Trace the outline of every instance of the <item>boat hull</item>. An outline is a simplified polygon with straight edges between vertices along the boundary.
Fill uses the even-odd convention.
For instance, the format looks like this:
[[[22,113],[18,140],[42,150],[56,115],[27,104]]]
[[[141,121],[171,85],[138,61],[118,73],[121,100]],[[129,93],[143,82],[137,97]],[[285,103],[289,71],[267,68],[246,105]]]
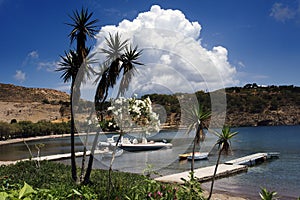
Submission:
[[[172,146],[172,144],[170,143],[155,143],[151,144],[122,144],[118,147],[126,151],[145,151],[158,150],[164,148],[171,148]]]
[[[197,160],[203,160],[208,159],[208,153],[198,153],[200,154],[195,154],[194,157],[195,162]],[[188,160],[192,160],[192,156],[193,155],[187,157]]]

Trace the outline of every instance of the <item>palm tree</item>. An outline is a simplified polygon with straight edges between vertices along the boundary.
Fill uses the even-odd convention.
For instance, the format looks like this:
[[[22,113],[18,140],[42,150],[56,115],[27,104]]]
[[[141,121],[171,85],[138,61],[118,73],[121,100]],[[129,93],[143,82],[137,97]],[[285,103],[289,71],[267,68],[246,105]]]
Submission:
[[[205,112],[202,105],[194,104],[193,105],[191,108],[183,109],[184,113],[183,112],[184,117],[189,125],[187,130],[186,133],[189,134],[194,128],[195,130],[195,136],[193,142],[192,158],[191,167],[191,174],[193,174],[194,170],[194,158],[196,145],[200,145],[200,141],[204,141],[205,137],[204,129],[207,129],[206,121],[210,118],[211,114],[211,112]]]
[[[102,48],[100,52],[106,54],[106,61],[99,67],[101,68],[95,83],[98,84],[96,90],[94,101],[97,113],[101,113],[100,114],[99,118],[101,122],[104,118],[103,111],[103,105],[108,95],[109,89],[115,86],[120,75],[122,74],[122,78],[120,83],[118,95],[120,94],[124,94],[128,87],[131,79],[133,77],[135,70],[135,65],[144,65],[136,60],[140,58],[142,51],[138,51],[137,47],[133,48],[128,46],[128,39],[123,41],[122,42],[121,37],[117,32],[114,36],[109,33],[109,38],[105,38],[108,49]],[[99,132],[97,132],[93,143],[90,157],[84,180],[84,183],[88,183],[93,163],[94,158],[93,154],[96,147],[99,134]]]
[[[75,146],[74,142],[75,126],[74,122],[73,105],[72,101],[73,97],[73,91],[75,83],[76,76],[78,72],[79,68],[78,59],[77,53],[71,50],[70,51],[69,53],[65,52],[65,56],[61,56],[62,61],[59,64],[61,67],[55,70],[63,72],[61,76],[64,82],[68,82],[71,81],[70,97],[71,117],[71,156],[72,176],[73,180],[76,181],[77,179],[76,167],[75,156]]]
[[[226,126],[224,126],[221,133],[218,132],[211,129],[208,130],[219,138],[218,139],[215,145],[216,147],[218,144],[219,153],[218,151],[218,156],[214,172],[211,185],[210,192],[208,199],[209,200],[210,200],[212,194],[215,178],[219,163],[222,152],[223,152],[226,154],[228,154],[231,149],[231,144],[230,140],[236,135],[239,133],[237,132],[231,132],[231,131],[230,127]]]
[[[79,89],[81,84],[85,78],[90,76],[89,71],[89,67],[87,63],[87,56],[91,48],[87,48],[86,45],[87,36],[91,38],[97,33],[96,24],[99,20],[91,20],[93,13],[89,13],[87,9],[82,8],[81,12],[77,11],[77,10],[73,12],[73,16],[70,17],[73,23],[66,23],[73,28],[69,35],[71,41],[71,45],[76,39],[76,52],[71,50],[69,53],[65,53],[65,57],[61,57],[63,61],[60,64],[62,67],[56,70],[63,72],[62,77],[65,83],[71,80],[71,93],[70,97],[71,107],[71,156],[72,176],[73,180],[77,181],[76,163],[75,150],[75,128],[73,106],[72,102],[76,102],[80,99]]]
[[[70,16],[71,20],[72,18],[73,23],[68,23],[66,24],[74,28],[72,30],[69,36],[72,44],[76,39],[77,44],[76,49],[80,63],[82,64],[84,59],[85,59],[88,54],[86,46],[87,35],[89,38],[93,38],[99,30],[96,28],[99,27],[95,24],[99,21],[97,19],[91,20],[91,18],[93,14],[93,12],[89,13],[88,9],[86,9],[82,8],[80,13],[78,10],[77,10],[73,12],[73,16]]]

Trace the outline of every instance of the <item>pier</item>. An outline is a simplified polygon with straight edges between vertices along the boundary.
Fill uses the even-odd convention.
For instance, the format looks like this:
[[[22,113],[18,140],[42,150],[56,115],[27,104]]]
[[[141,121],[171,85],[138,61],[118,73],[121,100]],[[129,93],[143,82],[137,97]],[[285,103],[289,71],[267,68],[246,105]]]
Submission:
[[[278,158],[280,154],[277,152],[273,152],[271,153],[257,153],[232,160],[228,161],[223,164],[219,164],[216,175],[216,178],[221,178],[230,176],[238,173],[247,172],[249,166],[253,166],[260,163],[273,158]],[[179,173],[178,173],[155,178],[155,180],[162,182],[177,183],[182,184],[185,182],[181,179],[189,180],[190,172],[191,171],[187,171]],[[215,165],[211,166],[197,169],[194,170],[194,176],[198,181],[203,182],[211,180],[213,178],[214,168],[215,170]]]
[[[243,165],[235,165],[219,164],[217,171],[216,177],[219,178],[226,177],[230,175],[247,171],[248,167]],[[187,171],[179,173],[170,175],[163,176],[154,179],[161,182],[176,183],[182,184],[185,182],[180,178],[184,178],[185,180],[189,180],[190,172],[191,171]],[[201,168],[194,170],[194,177],[201,182],[203,182],[208,181],[212,179],[215,167],[216,166],[211,166],[207,167]]]
[[[253,166],[257,164],[261,163],[269,159],[276,158],[280,157],[278,152],[272,152],[270,153],[258,153],[246,156],[236,159],[225,162],[225,164],[232,165],[242,165]]]
[[[71,153],[67,153],[63,154],[60,154],[44,156],[30,158],[24,159],[13,161],[0,161],[0,165],[4,165],[15,164],[18,162],[23,161],[27,161],[31,160],[42,161],[46,160],[51,161],[67,159],[71,158]],[[103,154],[107,153],[107,151],[97,150],[95,150],[95,154]],[[75,155],[76,157],[80,157],[83,156],[84,153],[82,152],[76,152]],[[86,151],[86,155],[89,156],[91,153],[91,151]]]

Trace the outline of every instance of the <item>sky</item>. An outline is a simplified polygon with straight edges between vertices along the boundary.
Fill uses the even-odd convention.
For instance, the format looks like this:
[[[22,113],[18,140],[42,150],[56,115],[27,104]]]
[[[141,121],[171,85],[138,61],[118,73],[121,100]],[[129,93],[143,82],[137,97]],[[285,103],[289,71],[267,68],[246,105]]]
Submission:
[[[235,86],[243,86],[248,83],[256,83],[260,85],[300,85],[299,77],[300,71],[300,0],[253,0],[249,1],[231,0],[191,0],[187,1],[179,0],[141,0],[137,1],[125,0],[106,1],[84,0],[67,1],[49,0],[0,0],[0,20],[1,24],[0,39],[0,82],[30,87],[51,88],[69,92],[69,84],[65,84],[60,77],[60,73],[55,71],[65,51],[74,48],[68,36],[72,28],[65,24],[71,22],[70,16],[75,9],[87,8],[93,13],[93,17],[99,20],[98,24],[100,31],[94,39],[89,40],[88,44],[92,46],[92,51],[97,52],[105,46],[105,37],[110,33],[121,33],[123,39],[129,38],[131,43],[144,50],[141,59],[145,65],[138,68],[138,72],[131,85],[131,90],[141,92],[187,92],[201,90],[214,90],[219,88]],[[98,52],[96,56],[100,64],[106,58]],[[88,85],[86,89],[96,86]]]

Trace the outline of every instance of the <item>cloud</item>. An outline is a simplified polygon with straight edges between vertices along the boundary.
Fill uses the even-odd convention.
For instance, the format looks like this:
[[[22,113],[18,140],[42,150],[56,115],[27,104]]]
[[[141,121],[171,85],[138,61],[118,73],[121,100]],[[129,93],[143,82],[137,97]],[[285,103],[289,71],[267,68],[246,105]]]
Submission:
[[[58,67],[59,66],[57,62],[51,61],[53,62],[38,62],[37,65],[37,70],[41,70],[44,69],[48,72],[54,72]]]
[[[238,61],[238,63],[237,63],[240,67],[245,68],[246,66],[242,61]]]
[[[39,56],[38,51],[34,50],[34,51],[29,52],[24,60],[22,64],[22,66],[31,65],[35,65],[37,61],[39,58]]]
[[[274,18],[274,19],[278,21],[283,22],[287,21],[291,19],[294,19],[299,11],[299,10],[292,8],[291,8],[288,6],[281,3],[274,3],[271,9],[271,11],[270,16]]]
[[[29,53],[28,56],[30,58],[36,59],[39,58],[39,55],[37,51],[33,51]]]
[[[14,79],[22,83],[23,82],[26,80],[26,76],[25,72],[23,72],[20,70],[16,70],[16,74],[14,75]]]
[[[130,90],[140,92],[157,91],[163,88],[171,92],[194,92],[200,90],[213,90],[237,84],[239,80],[235,80],[236,70],[228,61],[228,53],[227,49],[221,46],[215,46],[210,50],[203,47],[201,43],[201,37],[200,33],[202,28],[198,21],[190,22],[180,10],[164,9],[157,5],[153,5],[149,11],[141,13],[132,21],[126,20],[121,21],[117,26],[113,25],[109,25],[102,27],[97,37],[97,43],[93,51],[99,52],[101,48],[105,48],[105,38],[111,33],[113,34],[117,32],[121,34],[123,39],[131,38],[131,43],[138,46],[143,52],[140,61],[146,65],[137,67],[137,72],[130,85]],[[105,55],[97,54],[99,60],[105,60]]]

